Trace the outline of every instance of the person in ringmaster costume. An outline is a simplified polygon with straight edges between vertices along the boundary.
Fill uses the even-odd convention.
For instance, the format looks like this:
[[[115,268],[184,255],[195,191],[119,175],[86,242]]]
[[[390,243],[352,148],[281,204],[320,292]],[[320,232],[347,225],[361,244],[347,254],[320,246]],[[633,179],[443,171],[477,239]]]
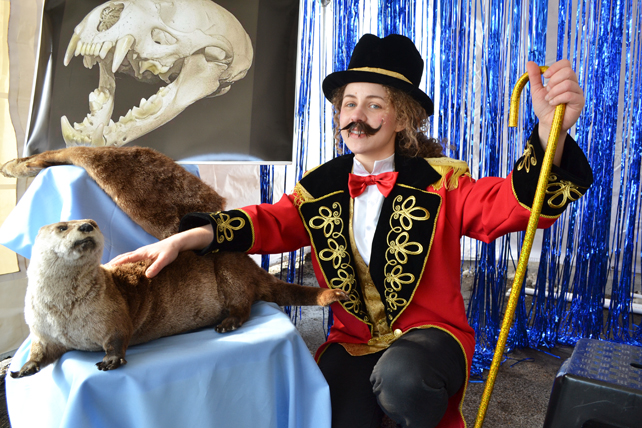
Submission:
[[[571,202],[583,195],[594,180],[585,155],[566,131],[576,122],[584,105],[584,96],[568,60],[554,63],[543,75],[550,80],[544,87],[537,64],[528,63],[533,106],[538,119],[522,155],[507,178],[488,177],[474,180],[465,162],[444,157],[438,140],[425,137],[426,121],[433,112],[433,102],[419,87],[425,64],[413,42],[402,35],[377,36],[366,34],[356,44],[347,70],[329,74],[322,83],[325,96],[335,106],[336,141],[342,140],[351,151],[307,172],[291,193],[275,204],[263,204],[217,213],[194,213],[182,218],[181,233],[113,260],[116,264],[149,257],[156,260],[146,273],[152,277],[183,250],[196,250],[203,254],[214,251],[242,251],[250,253],[282,253],[311,245],[314,270],[321,287],[342,289],[351,299],[332,304],[334,323],[326,341],[315,354],[319,365],[330,387],[333,427],[379,427],[384,413],[403,427],[463,427],[462,405],[475,345],[474,331],[468,324],[460,286],[460,237],[465,236],[488,242],[504,234],[526,228],[556,104],[567,103],[565,118],[538,227],[549,228]]]

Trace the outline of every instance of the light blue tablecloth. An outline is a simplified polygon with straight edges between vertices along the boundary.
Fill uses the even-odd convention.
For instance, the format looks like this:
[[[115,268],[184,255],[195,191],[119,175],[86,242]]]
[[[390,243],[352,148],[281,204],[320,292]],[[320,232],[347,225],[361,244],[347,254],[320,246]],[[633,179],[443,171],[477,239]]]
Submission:
[[[220,334],[211,328],[160,339],[127,349],[127,365],[112,371],[100,372],[94,365],[104,357],[100,352],[68,352],[58,361],[30,377],[20,379],[6,378],[6,386],[9,415],[13,428],[50,427],[160,428],[195,427],[265,428],[278,427],[330,427],[330,403],[328,386],[302,339],[286,315],[274,303],[256,302],[250,320],[235,332]],[[0,243],[29,259],[36,232],[41,226],[63,220],[91,218],[97,221],[106,238],[103,263],[119,254],[155,240],[127,217],[80,167],[59,166],[44,170],[35,180],[9,217],[0,228]],[[28,358],[30,339],[26,339],[14,357],[10,369],[16,372]]]
[[[76,166],[56,166],[44,170],[38,175],[0,228],[0,244],[27,258],[31,258],[31,248],[40,227],[49,224],[67,220],[92,219],[96,221],[105,237],[105,249],[103,254],[102,263],[106,263],[117,255],[157,241],[129,218],[93,180],[89,177],[84,169]]]

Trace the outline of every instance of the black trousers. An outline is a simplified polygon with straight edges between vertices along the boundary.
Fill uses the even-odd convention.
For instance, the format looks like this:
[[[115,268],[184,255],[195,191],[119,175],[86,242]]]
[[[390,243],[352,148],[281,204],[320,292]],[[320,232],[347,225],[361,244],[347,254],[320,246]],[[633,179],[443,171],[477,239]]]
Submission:
[[[339,344],[331,344],[320,357],[319,366],[330,387],[333,428],[379,428],[384,413],[403,427],[436,427],[447,409],[448,399],[462,387],[465,381],[467,368],[464,353],[457,341],[447,333],[437,328],[411,330],[386,349],[377,353],[356,357],[352,356]]]

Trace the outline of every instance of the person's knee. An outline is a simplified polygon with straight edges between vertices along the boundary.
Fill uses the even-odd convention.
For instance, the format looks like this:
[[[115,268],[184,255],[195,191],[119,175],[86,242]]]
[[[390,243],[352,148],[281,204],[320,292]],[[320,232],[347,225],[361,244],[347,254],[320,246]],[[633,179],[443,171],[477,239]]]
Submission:
[[[449,398],[461,385],[459,373],[452,373],[462,369],[457,365],[445,364],[441,358],[425,352],[423,347],[411,340],[406,343],[399,343],[395,346],[388,349],[373,369],[370,379],[377,401],[384,412],[394,420],[406,427],[433,427],[437,425],[447,410]]]
[[[444,415],[448,405],[448,393],[444,386],[436,387],[427,384],[422,377],[407,371],[394,373],[388,371],[382,372],[375,370],[370,378],[373,385],[373,391],[382,410],[389,416],[396,421],[407,427],[416,426],[417,421],[422,421],[422,425],[427,427],[436,426]]]
[[[377,370],[376,367],[371,376],[370,380],[373,386],[374,393],[379,397],[385,398],[387,402],[400,402],[432,400],[448,401],[448,393],[444,385],[437,382],[433,379],[425,379],[420,374],[407,369],[389,370]]]

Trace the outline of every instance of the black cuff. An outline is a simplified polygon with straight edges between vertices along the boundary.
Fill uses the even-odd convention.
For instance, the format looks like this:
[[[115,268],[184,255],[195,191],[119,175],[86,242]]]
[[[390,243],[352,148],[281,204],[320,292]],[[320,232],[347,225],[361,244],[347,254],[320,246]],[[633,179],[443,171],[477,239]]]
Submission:
[[[579,199],[588,189],[593,182],[592,171],[586,157],[573,138],[567,135],[564,145],[564,149],[560,166],[552,165],[541,214],[547,216],[559,216],[566,208],[569,203]],[[538,124],[536,124],[526,145],[523,156],[515,164],[512,178],[514,191],[519,203],[531,209],[545,153],[540,141],[538,133]]]
[[[251,249],[254,243],[254,236],[252,223],[248,215],[243,210],[232,210],[228,211],[211,213],[191,213],[184,216],[181,220],[179,227],[179,232],[193,228],[211,224],[214,232],[214,238],[208,247],[195,252],[200,255],[221,251],[227,251],[246,252]]]

